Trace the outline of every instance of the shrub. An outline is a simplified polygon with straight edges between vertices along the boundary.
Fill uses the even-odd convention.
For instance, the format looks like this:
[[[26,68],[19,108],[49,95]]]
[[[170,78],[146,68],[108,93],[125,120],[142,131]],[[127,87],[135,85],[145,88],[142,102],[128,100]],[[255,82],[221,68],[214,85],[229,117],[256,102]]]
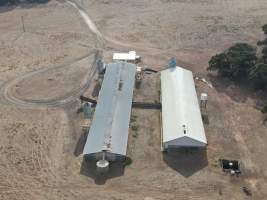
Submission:
[[[267,63],[267,46],[265,46],[262,50],[262,58],[265,63]]]
[[[125,166],[127,166],[132,164],[132,159],[128,157],[126,157],[126,159],[124,163]]]
[[[252,81],[253,85],[258,89],[265,89],[267,85],[267,64],[261,63],[259,63],[250,69],[249,76],[249,80]]]
[[[46,3],[50,1],[51,0],[0,0],[0,6],[12,5],[16,5],[20,4],[24,3],[22,4],[29,3]]]
[[[132,115],[130,119],[130,120],[132,123],[136,122],[137,118],[137,116],[136,115]]]
[[[262,109],[262,111],[261,109],[262,113],[267,113],[267,101],[266,103]]]
[[[267,24],[266,24],[262,26],[262,29],[265,34],[267,34]]]
[[[267,38],[262,41],[258,41],[257,44],[259,46],[263,45],[267,45]]]
[[[137,125],[133,125],[131,126],[132,130],[137,132],[139,130],[139,126]]]

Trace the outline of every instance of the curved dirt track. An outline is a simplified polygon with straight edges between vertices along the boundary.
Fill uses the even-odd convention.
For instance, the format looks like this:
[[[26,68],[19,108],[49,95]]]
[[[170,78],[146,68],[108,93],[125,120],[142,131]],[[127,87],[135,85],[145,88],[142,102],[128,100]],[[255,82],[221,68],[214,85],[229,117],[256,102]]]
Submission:
[[[100,55],[99,52],[96,52],[95,55],[92,55],[92,53],[89,53],[79,58],[70,61],[62,65],[54,66],[47,68],[28,73],[15,79],[11,81],[6,83],[0,90],[2,96],[0,97],[2,98],[4,103],[10,103],[21,106],[27,107],[40,106],[38,105],[49,106],[58,106],[70,103],[74,101],[81,94],[88,88],[94,75],[95,75],[96,69],[95,64]],[[84,84],[77,89],[74,90],[69,92],[62,96],[57,98],[45,100],[27,100],[21,99],[17,97],[16,96],[13,88],[20,82],[37,74],[43,73],[52,70],[63,68],[69,66],[69,65],[85,58],[89,57],[89,56],[94,56],[93,60],[93,61],[90,68],[85,77],[86,80]]]

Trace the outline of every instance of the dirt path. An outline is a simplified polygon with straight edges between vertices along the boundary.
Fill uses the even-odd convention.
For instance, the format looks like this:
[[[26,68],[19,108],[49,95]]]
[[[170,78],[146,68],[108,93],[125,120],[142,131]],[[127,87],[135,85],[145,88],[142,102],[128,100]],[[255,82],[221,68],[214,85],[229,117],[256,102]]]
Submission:
[[[107,42],[112,44],[112,47],[117,46],[121,47],[125,47],[129,49],[133,49],[137,51],[141,51],[144,52],[144,51],[149,55],[157,55],[171,52],[177,49],[178,48],[164,49],[155,48],[139,45],[138,45],[131,43],[122,42],[109,37],[102,34],[88,14],[79,4],[74,1],[67,1],[68,5],[69,4],[79,11],[79,13],[84,21],[87,25],[90,30],[91,31],[96,35],[101,48],[105,47],[103,46],[105,45],[109,45],[104,43]]]
[[[104,37],[103,36],[102,34],[98,29],[94,23],[84,9],[81,9],[83,8],[79,6],[76,2],[72,1],[67,1],[68,5],[69,4],[79,11],[79,13],[90,30],[91,31],[96,35],[99,41],[99,42],[103,42]]]

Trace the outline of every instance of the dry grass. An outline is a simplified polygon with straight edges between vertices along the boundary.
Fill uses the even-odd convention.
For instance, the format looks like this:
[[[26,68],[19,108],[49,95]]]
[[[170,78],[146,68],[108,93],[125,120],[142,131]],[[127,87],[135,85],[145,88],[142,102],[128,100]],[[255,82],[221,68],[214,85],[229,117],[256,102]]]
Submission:
[[[209,123],[205,128],[209,144],[206,152],[199,154],[192,152],[180,152],[171,157],[164,155],[160,150],[160,112],[156,110],[146,110],[134,109],[132,113],[131,126],[129,133],[128,154],[132,161],[125,169],[123,174],[112,172],[104,185],[99,185],[95,178],[81,173],[82,157],[74,153],[78,145],[82,145],[84,135],[80,126],[83,119],[82,113],[77,113],[78,101],[63,108],[22,108],[11,105],[1,105],[0,110],[0,162],[0,199],[36,199],[40,200],[53,199],[147,199],[190,199],[194,200],[207,199],[264,199],[266,195],[267,163],[263,152],[267,151],[266,126],[262,125],[262,113],[256,109],[258,95],[224,80],[213,78],[207,75],[206,68],[210,56],[224,49],[233,43],[243,41],[254,44],[263,37],[260,27],[266,23],[266,11],[267,5],[265,0],[211,0],[141,1],[104,1],[94,0],[90,1],[81,1],[103,35],[112,40],[99,47],[94,36],[89,31],[75,9],[66,4],[53,1],[43,6],[26,9],[17,8],[0,14],[0,84],[27,72],[61,63],[81,56],[96,48],[104,49],[104,59],[109,62],[114,51],[122,51],[137,50],[144,60],[140,65],[162,70],[172,56],[176,57],[178,64],[192,70],[196,74],[212,81],[214,88],[212,89],[201,83],[197,83],[197,91],[209,93],[208,115]],[[57,87],[50,91],[49,84],[42,83],[38,89],[38,81],[30,79],[23,83],[29,87],[34,83],[32,89],[24,92],[22,86],[20,92],[29,98],[48,97],[52,93],[57,95],[79,84],[85,65],[71,69],[71,78],[60,81],[63,76],[59,76]],[[141,88],[135,91],[134,97],[136,101],[159,102],[159,74],[146,75]],[[237,159],[242,162],[243,170],[241,177],[237,178],[223,174],[216,161],[222,158]],[[23,14],[25,21],[26,33],[21,34],[20,18]],[[253,197],[247,197],[241,189],[245,186],[251,190]],[[43,80],[48,80],[49,76],[44,74]],[[88,90],[93,92],[95,84]],[[68,74],[64,71],[58,73]]]

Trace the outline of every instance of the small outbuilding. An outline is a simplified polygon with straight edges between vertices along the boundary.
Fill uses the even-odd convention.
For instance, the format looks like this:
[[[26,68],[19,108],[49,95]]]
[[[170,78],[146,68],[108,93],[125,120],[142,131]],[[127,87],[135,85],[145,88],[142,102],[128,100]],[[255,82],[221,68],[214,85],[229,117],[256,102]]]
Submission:
[[[192,72],[186,69],[179,67],[172,67],[174,68],[169,68],[161,72],[161,91],[162,113],[162,151],[166,150],[170,148],[189,147],[205,147],[207,143],[199,105],[196,91]]]
[[[129,62],[136,63],[134,62],[139,62],[141,58],[139,55],[137,55],[135,51],[130,51],[127,53],[114,53],[113,56],[113,61],[115,62],[120,61]]]

